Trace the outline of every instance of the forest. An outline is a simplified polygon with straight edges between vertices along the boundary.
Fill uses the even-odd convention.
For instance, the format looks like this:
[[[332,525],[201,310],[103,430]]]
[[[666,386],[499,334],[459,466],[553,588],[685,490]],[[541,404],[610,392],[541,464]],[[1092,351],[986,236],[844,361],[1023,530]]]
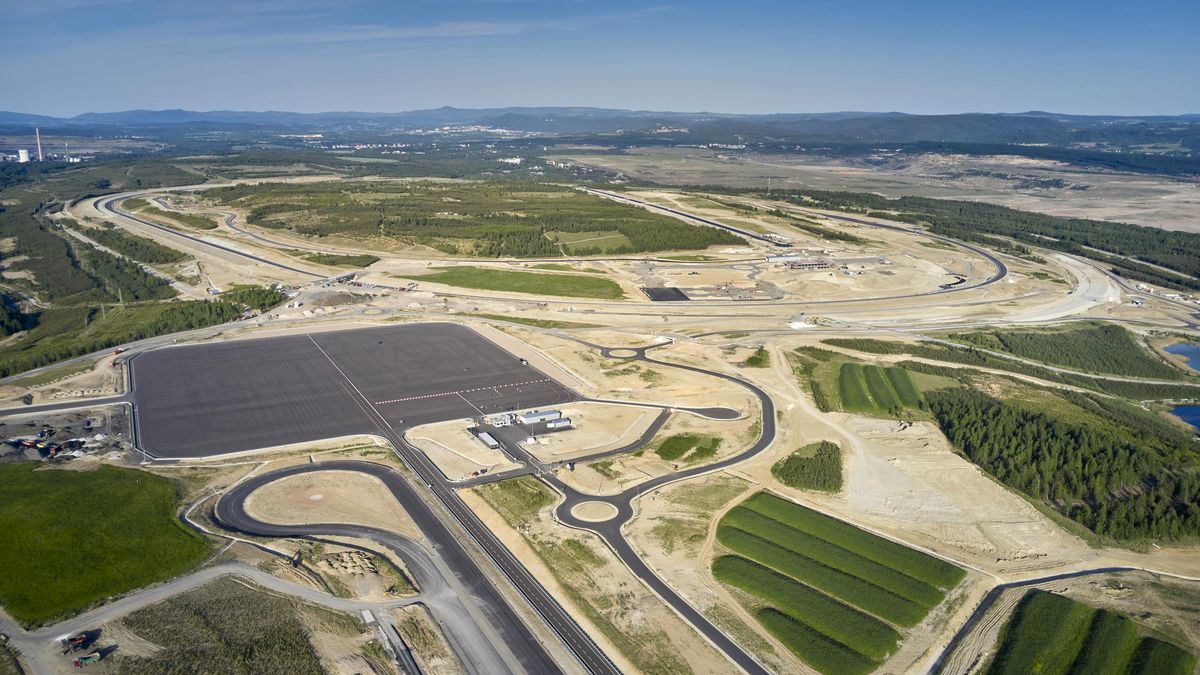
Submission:
[[[1194,539],[1200,532],[1200,481],[1196,453],[1186,435],[1144,422],[1132,429],[1127,420],[1059,414],[1049,409],[1032,409],[1017,402],[1001,401],[973,389],[956,388],[929,392],[925,396],[931,411],[946,437],[971,460],[1005,484],[1043,502],[1100,535],[1122,541]]]
[[[1200,233],[1168,230],[1111,221],[1051,216],[987,203],[906,196],[894,199],[868,193],[809,190],[772,191],[772,196],[802,206],[861,213],[904,222],[927,225],[932,233],[999,247],[997,237],[1009,237],[1022,244],[1051,249],[1093,259],[1113,268],[1114,272],[1127,278],[1179,289],[1200,290]],[[705,191],[764,196],[753,190],[705,186]],[[1175,272],[1169,272],[1149,266],[1156,265]],[[1019,248],[1009,253],[1020,255]]]
[[[1154,355],[1123,327],[1113,324],[1093,324],[1074,327],[1066,330],[1035,330],[974,332],[950,335],[951,339],[984,349],[1007,352],[1017,356],[1082,371],[1161,379],[1181,379],[1184,373]]]
[[[823,341],[828,345],[875,354],[904,354],[920,358],[992,369],[1027,375],[1051,382],[1065,384],[1139,400],[1188,399],[1200,396],[1200,384],[1159,384],[1125,380],[1103,379],[1082,374],[1060,372],[1039,366],[992,355],[973,347],[955,347],[925,343],[911,344],[865,338],[831,338]],[[898,364],[913,371],[914,361]]]

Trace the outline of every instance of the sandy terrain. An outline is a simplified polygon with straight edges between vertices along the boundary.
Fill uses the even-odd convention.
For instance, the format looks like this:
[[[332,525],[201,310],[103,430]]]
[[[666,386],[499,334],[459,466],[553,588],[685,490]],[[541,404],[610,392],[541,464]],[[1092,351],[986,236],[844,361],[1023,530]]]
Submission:
[[[568,431],[539,435],[534,443],[526,443],[521,446],[539,460],[546,463],[570,460],[596,454],[626,446],[638,438],[658,416],[660,409],[590,402],[581,402],[559,407],[565,417],[572,419],[572,428]]]
[[[646,646],[643,650],[651,654],[656,663],[685,663],[695,673],[713,673],[728,672],[725,659],[632,575],[594,535],[566,530],[552,521],[551,509],[543,509],[525,533],[516,532],[486,502],[471,491],[462,491],[463,498],[509,549],[515,552],[535,576],[554,594],[623,672],[635,672],[642,669],[610,641],[591,618],[575,603],[530,544],[530,539],[536,540],[540,546],[562,546],[562,542],[572,540],[583,545],[593,558],[577,569],[561,570],[577,581],[570,590],[607,609],[603,617],[630,640]]]
[[[391,530],[419,540],[422,534],[379,479],[356,472],[326,471],[288,477],[273,482],[253,492],[246,501],[246,511],[254,517],[267,522],[289,525],[336,522],[374,526]]]
[[[440,628],[424,605],[416,604],[394,610],[393,614],[402,637],[414,652],[414,656],[423,672],[433,675],[458,675],[465,672],[450,648]]]
[[[958,155],[880,156],[869,161],[828,159],[806,156],[766,156],[682,148],[678,149],[633,149],[622,155],[578,155],[558,157],[583,165],[599,166],[621,171],[635,178],[645,178],[671,184],[723,184],[762,188],[768,175],[776,187],[875,192],[890,196],[911,195],[959,199],[974,199],[1057,215],[1107,219],[1173,229],[1200,230],[1195,214],[1200,207],[1200,192],[1194,182],[1176,178],[1080,169],[1056,162],[1008,156],[972,157]]]
[[[497,449],[490,449],[467,430],[474,424],[469,418],[418,426],[406,432],[406,438],[426,454],[448,480],[460,480],[468,478],[482,470],[492,473],[510,470],[522,466]]]

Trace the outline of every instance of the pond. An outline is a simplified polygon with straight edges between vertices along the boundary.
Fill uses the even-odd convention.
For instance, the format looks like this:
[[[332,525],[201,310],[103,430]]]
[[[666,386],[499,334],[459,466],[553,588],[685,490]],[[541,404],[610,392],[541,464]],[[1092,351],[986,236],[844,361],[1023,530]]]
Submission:
[[[1190,343],[1179,343],[1165,348],[1165,351],[1172,354],[1182,356],[1187,360],[1188,367],[1196,371],[1200,371],[1200,344]]]
[[[1191,425],[1198,432],[1200,432],[1200,405],[1184,405],[1174,407],[1171,412],[1185,422]]]

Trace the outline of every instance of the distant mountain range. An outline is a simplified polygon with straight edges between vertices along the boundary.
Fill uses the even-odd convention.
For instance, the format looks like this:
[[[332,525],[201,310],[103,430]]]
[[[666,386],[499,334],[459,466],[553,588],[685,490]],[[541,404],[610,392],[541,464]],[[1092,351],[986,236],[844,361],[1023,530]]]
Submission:
[[[0,124],[8,125],[144,127],[182,125],[228,125],[316,129],[328,127],[433,127],[451,125],[485,125],[523,131],[557,133],[575,133],[652,130],[661,126],[706,125],[755,129],[763,133],[806,133],[845,136],[860,140],[969,141],[981,135],[1000,136],[1066,128],[1121,125],[1200,124],[1200,114],[1138,117],[1069,115],[1037,111],[1018,113],[972,113],[945,115],[920,115],[891,112],[782,113],[745,115],[701,112],[642,111],[583,107],[519,107],[470,109],[443,107],[434,109],[387,113],[343,111],[308,113],[280,111],[243,111],[137,110],[101,113],[86,113],[68,118],[0,111]],[[1002,138],[987,138],[987,142],[1002,142]]]
[[[208,130],[239,131],[242,138],[285,133],[319,133],[351,140],[392,136],[444,127],[480,126],[583,142],[622,146],[655,145],[691,145],[746,146],[763,151],[814,150],[854,154],[887,147],[909,151],[964,152],[975,154],[1003,152],[1125,169],[1193,175],[1200,172],[1200,114],[1157,116],[1068,115],[1042,111],[924,115],[889,112],[854,112],[756,114],[750,115],[701,112],[642,111],[583,107],[516,107],[470,109],[446,107],[393,113],[338,112],[302,113],[279,111],[251,112],[241,111],[136,110],[86,114],[65,118],[0,111],[0,131],[12,133],[35,126],[75,135],[108,135],[120,130],[170,142]]]

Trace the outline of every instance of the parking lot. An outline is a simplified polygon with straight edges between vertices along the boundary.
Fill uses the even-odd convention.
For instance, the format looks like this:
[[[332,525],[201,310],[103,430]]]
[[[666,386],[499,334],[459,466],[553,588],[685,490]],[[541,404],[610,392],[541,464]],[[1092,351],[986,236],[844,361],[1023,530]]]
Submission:
[[[579,398],[572,392],[467,327],[446,323],[426,323],[234,341],[216,344],[166,348],[144,353],[131,360],[139,446],[151,455],[166,458],[204,457],[360,433],[376,433],[384,423],[399,431],[419,424],[568,402]]]

